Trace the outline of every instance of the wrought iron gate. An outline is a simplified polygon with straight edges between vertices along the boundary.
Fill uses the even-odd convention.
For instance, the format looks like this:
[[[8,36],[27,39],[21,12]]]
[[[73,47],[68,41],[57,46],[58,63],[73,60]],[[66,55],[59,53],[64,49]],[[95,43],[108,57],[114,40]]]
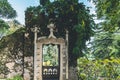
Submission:
[[[59,80],[60,70],[60,69],[59,62],[60,64],[59,57],[59,52],[60,52],[59,48],[60,46],[59,45],[51,44],[44,44],[43,47],[43,60],[42,73],[42,77],[43,79],[41,80]]]
[[[42,74],[43,72],[42,76],[43,74],[43,80],[59,80],[59,67],[57,66],[43,66]]]

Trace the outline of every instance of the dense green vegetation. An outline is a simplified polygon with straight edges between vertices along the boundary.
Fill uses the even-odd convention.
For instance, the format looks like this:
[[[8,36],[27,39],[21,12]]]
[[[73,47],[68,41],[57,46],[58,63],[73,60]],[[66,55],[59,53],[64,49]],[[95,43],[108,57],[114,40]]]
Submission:
[[[120,1],[118,0],[103,0],[105,1],[101,0],[91,0],[95,3],[96,7],[97,18],[105,21],[101,23],[104,30],[112,32],[113,31],[117,28],[115,27],[120,27],[120,18],[119,20],[120,14]]]
[[[118,0],[103,0],[105,1],[99,0],[93,0],[94,4],[95,2],[96,8],[97,18],[104,21],[102,21],[102,22],[98,24],[96,32],[96,36],[95,34],[94,39],[92,43],[92,48],[93,52],[91,53],[96,54],[94,55],[98,58],[110,58],[112,56],[116,57],[120,57],[120,53],[119,49],[120,45],[119,41],[120,42],[119,38],[120,36],[120,32],[119,34],[120,30],[119,31],[120,23],[120,18],[119,20],[120,13],[119,15],[120,11],[119,9],[120,7],[120,1]]]
[[[5,79],[8,80],[23,80],[23,78],[19,75],[14,76],[13,78]]]
[[[9,25],[2,19],[4,18],[8,19],[15,18],[17,15],[16,11],[14,10],[7,0],[0,0],[0,39],[4,36],[9,27]]]
[[[78,75],[80,79],[85,80],[94,80],[98,79],[113,80],[119,80],[120,78],[120,48],[120,29],[119,31],[120,23],[120,17],[119,19],[120,13],[119,7],[120,9],[120,1],[118,0],[91,0],[95,3],[96,7],[97,18],[103,21],[97,25],[97,29],[95,30],[96,34],[95,34],[93,39],[90,43],[91,45],[88,49],[88,51],[89,55],[82,57],[78,59]]]
[[[14,32],[15,31],[8,32],[9,27],[8,24],[1,18],[12,18],[16,17],[16,13],[14,10],[7,1],[8,0],[1,0],[0,3],[0,38],[2,38],[0,41],[0,60],[1,58],[0,65],[0,73],[7,74],[8,70],[8,69],[5,64],[6,63],[11,59],[14,60],[12,61],[18,60],[22,57],[21,53],[24,53],[24,56],[33,56],[33,40],[34,36],[30,29],[36,26],[40,28],[40,32],[38,33],[38,37],[43,36],[48,36],[49,32],[47,28],[48,23],[53,23],[56,25],[55,34],[57,37],[61,37],[65,38],[65,31],[68,30],[69,32],[69,58],[70,66],[77,66],[78,70],[78,77],[82,80],[95,80],[99,78],[105,78],[111,80],[119,80],[120,78],[120,29],[119,31],[120,25],[120,1],[118,0],[92,0],[96,7],[96,15],[99,20],[102,20],[102,22],[97,24],[94,23],[93,16],[88,13],[90,13],[89,8],[86,7],[83,3],[79,3],[79,1],[77,0],[55,0],[51,3],[50,0],[40,0],[40,6],[28,7],[25,12],[25,28],[21,28]],[[90,40],[91,37],[93,37],[89,44],[91,45],[89,46],[86,45],[86,42]],[[29,33],[29,35],[25,37],[24,38],[24,33]],[[19,25],[20,24],[15,21],[15,26]],[[6,30],[7,31],[9,35],[2,37],[6,34]],[[14,78],[19,80],[19,75],[18,77],[14,77]],[[2,5],[3,3],[7,6],[8,7],[6,7]]]
[[[0,8],[1,6],[0,11],[0,19],[1,17],[4,18],[13,18],[17,16],[17,15],[16,11],[12,8],[11,4],[8,4],[10,3],[6,0],[0,0]]]
[[[102,79],[109,80],[119,80],[120,78],[120,59],[118,58],[111,57],[110,59],[100,59],[96,60],[98,59],[92,60],[87,59],[83,57],[81,58],[79,58],[78,61],[78,75],[80,80],[98,80]]]

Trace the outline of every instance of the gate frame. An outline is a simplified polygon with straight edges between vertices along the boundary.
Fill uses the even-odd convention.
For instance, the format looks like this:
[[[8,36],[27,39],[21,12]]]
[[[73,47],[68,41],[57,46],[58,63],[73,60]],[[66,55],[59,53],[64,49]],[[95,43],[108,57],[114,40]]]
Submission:
[[[53,30],[55,26],[53,25],[55,24],[52,24],[48,25],[49,30],[50,28],[50,33],[49,37],[41,37],[37,39],[36,44],[36,53],[33,54],[36,54],[36,58],[34,58],[34,62],[36,62],[36,64],[34,64],[35,68],[34,66],[34,71],[36,75],[34,75],[35,79],[38,80],[42,80],[42,61],[43,63],[42,59],[43,53],[42,54],[43,50],[42,52],[42,46],[45,44],[55,44],[60,45],[60,51],[59,56],[60,54],[59,58],[60,56],[60,66],[59,64],[60,67],[59,80],[68,80],[68,37],[66,40],[62,38],[56,38],[53,33]],[[68,33],[65,34],[68,36]]]

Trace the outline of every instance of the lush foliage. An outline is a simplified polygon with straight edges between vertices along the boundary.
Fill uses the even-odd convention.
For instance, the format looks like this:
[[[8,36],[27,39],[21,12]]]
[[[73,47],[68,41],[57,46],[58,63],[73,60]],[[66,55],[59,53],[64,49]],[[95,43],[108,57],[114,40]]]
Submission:
[[[7,23],[5,22],[3,22],[5,21],[1,19],[2,18],[7,18],[8,19],[16,17],[17,13],[16,15],[16,12],[12,7],[7,0],[0,0],[0,33],[0,39],[4,36],[9,27]]]
[[[0,19],[0,39],[4,36],[7,31],[9,27],[9,25],[5,22],[3,21],[5,20]]]
[[[89,60],[85,58],[79,58],[77,62],[78,62],[78,76],[80,80],[98,80],[104,78],[106,80],[119,80],[120,78],[120,59],[119,58],[115,58],[111,57],[110,59],[106,59],[102,60],[98,59],[100,60]]]
[[[6,0],[0,0],[0,18],[12,18],[16,17],[16,11],[12,8],[11,4],[8,4],[10,3]]]
[[[119,19],[120,13],[120,1],[118,0],[91,0],[95,3],[96,7],[97,18],[101,20],[103,20],[103,22],[99,23],[97,27],[96,33],[92,41],[91,40],[91,45],[88,53],[90,53],[90,55],[86,56],[89,58],[82,58],[78,59],[78,75],[81,80],[97,80],[101,79],[110,80],[119,80],[120,78],[120,58],[119,60],[120,54],[120,40],[119,36],[120,36],[119,30],[120,26],[120,17]],[[92,56],[92,57],[90,56],[91,54]],[[93,60],[88,60],[91,59]]]
[[[116,57],[120,57],[120,36],[119,31],[114,33],[110,33],[106,31],[107,32],[101,31],[103,32],[96,33],[96,36],[95,34],[94,39],[91,43],[91,48],[90,49],[92,54],[97,58],[103,58],[101,59],[109,58],[113,56]]]
[[[109,30],[111,32],[112,30],[113,32],[116,27],[120,27],[120,17],[119,19],[120,15],[120,1],[118,0],[91,0],[95,3],[96,7],[96,11],[98,19],[101,19],[105,21],[101,24],[104,26],[102,26],[105,30]]]
[[[9,35],[13,33],[17,30],[23,27],[23,25],[22,25],[16,20],[9,20],[11,21],[7,21],[7,24],[10,26],[6,33],[6,35]]]
[[[79,3],[78,0],[71,0],[73,1],[65,0],[56,0],[52,2],[51,2],[48,0],[46,0],[46,3],[44,0],[40,0],[40,6],[34,7],[29,7],[25,12],[25,21],[27,29],[30,30],[30,28],[36,26],[40,27],[40,32],[38,36],[45,36],[49,34],[47,27],[48,24],[52,22],[53,23],[56,25],[55,35],[58,37],[65,37],[65,30],[68,30],[69,32],[69,51],[71,59],[69,59],[73,61],[75,60],[80,56],[84,55],[83,54],[82,50],[85,49],[86,45],[86,41],[90,40],[90,38],[93,34],[94,22],[91,15],[89,13],[89,8],[86,8],[84,4],[83,3]]]
[[[17,75],[12,78],[6,80],[23,80],[23,78],[19,75]]]

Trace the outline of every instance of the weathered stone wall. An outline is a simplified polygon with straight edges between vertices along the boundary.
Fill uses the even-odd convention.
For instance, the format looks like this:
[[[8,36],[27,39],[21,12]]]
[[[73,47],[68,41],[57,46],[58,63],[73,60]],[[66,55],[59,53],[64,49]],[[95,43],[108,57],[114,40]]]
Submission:
[[[9,78],[11,78],[17,75],[23,76],[24,78],[24,80],[33,80],[33,57],[32,56],[30,57],[24,57],[24,66],[23,63],[23,59],[22,62],[15,61],[11,60],[8,61],[10,62],[6,62],[8,63],[1,65],[4,66],[4,70],[6,70],[5,73],[0,73],[0,79]],[[23,58],[22,56],[21,58]]]
[[[78,70],[74,67],[69,67],[69,80],[78,80],[77,71]]]
[[[11,78],[17,75],[22,75],[23,71],[23,68],[21,64],[18,64],[14,62],[9,62],[3,65],[7,68],[5,69],[6,71],[5,72],[7,73],[0,73],[0,79],[5,78]]]
[[[33,71],[34,73],[33,68],[33,57],[32,56],[30,57],[24,57],[24,80],[33,80],[33,73],[34,75]]]
[[[22,55],[23,57],[22,53],[18,53],[18,55],[13,55],[9,52],[8,48],[4,48],[6,49],[3,51],[4,52],[0,54],[0,79],[7,78],[11,78],[17,75],[22,75],[23,71],[23,59]]]

